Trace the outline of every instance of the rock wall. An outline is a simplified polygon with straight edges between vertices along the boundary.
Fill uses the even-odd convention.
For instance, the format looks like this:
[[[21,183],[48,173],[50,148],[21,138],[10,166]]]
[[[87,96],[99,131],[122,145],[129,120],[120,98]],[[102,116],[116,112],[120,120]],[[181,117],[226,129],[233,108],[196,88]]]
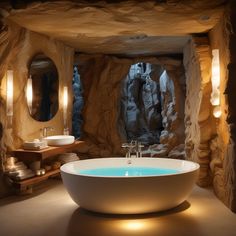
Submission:
[[[160,141],[161,144],[166,145],[168,152],[167,154],[175,147],[180,144],[184,143],[185,138],[184,131],[184,114],[185,92],[185,78],[183,74],[183,68],[182,67],[174,69],[163,72],[160,78],[162,99],[163,100],[162,109],[163,125],[164,129],[161,134]]]
[[[84,104],[83,91],[82,84],[80,80],[80,77],[77,66],[74,65],[73,82],[73,86],[72,84],[73,90],[73,95],[74,93],[73,101],[72,120],[72,135],[76,137],[74,138],[79,138],[81,137],[82,129],[83,118],[82,117],[82,111]]]
[[[3,196],[10,191],[9,190],[3,178],[4,162],[5,164],[7,148],[8,144],[12,142],[12,137],[11,132],[7,128],[6,109],[4,96],[6,95],[6,90],[4,89],[6,84],[2,81],[8,66],[12,60],[12,59],[16,57],[22,46],[22,43],[25,37],[25,30],[17,26],[11,28],[4,20],[4,16],[0,14],[1,18],[0,43],[0,89],[1,94],[0,99],[0,125],[1,129],[0,140],[0,163],[1,161],[0,170],[0,196]]]
[[[18,148],[22,144],[23,140],[28,140],[40,137],[40,129],[46,126],[51,126],[55,129],[51,134],[63,134],[63,123],[62,100],[59,99],[63,97],[63,86],[67,85],[71,91],[73,71],[72,73],[73,57],[73,50],[70,48],[59,42],[33,32],[27,31],[25,37],[24,45],[12,63],[12,67],[14,71],[14,108],[14,114],[16,114],[13,119],[12,136],[14,137],[14,141],[9,148]],[[59,103],[59,108],[57,113],[50,121],[44,122],[39,122],[35,120],[30,116],[26,102],[25,95],[25,89],[28,76],[28,64],[31,58],[38,52],[42,52],[53,60],[58,70],[59,78],[59,91],[58,95]],[[68,121],[71,121],[71,106],[68,107]]]
[[[209,43],[207,37],[198,38],[194,37],[186,46],[184,50],[184,62],[186,77],[186,91],[185,114],[185,136],[186,134],[185,145],[186,155],[187,159],[200,163],[200,173],[198,183],[201,186],[207,186],[211,184],[211,174],[209,168],[210,159],[211,159],[209,142],[212,136],[212,114],[211,116],[212,107],[210,103],[211,85],[211,53]]]
[[[200,174],[198,182],[199,186],[206,186],[212,183],[216,194],[232,211],[236,212],[236,189],[235,185],[236,177],[236,161],[235,150],[236,132],[235,126],[236,120],[235,103],[236,97],[235,97],[236,53],[236,35],[235,37],[236,27],[235,23],[236,15],[232,9],[235,9],[236,3],[231,0],[231,5],[220,22],[209,32],[209,40],[203,37],[199,38],[194,37],[185,48],[184,53],[184,62],[186,73],[186,86],[187,94],[185,108],[186,142],[185,140],[187,158],[200,163]],[[220,71],[221,75],[220,94],[220,103],[222,114],[219,119],[214,118],[212,114],[213,107],[210,103],[211,87],[211,49],[216,49],[217,47],[220,52]]]
[[[86,0],[80,1],[43,1],[35,0],[33,4],[29,4],[34,0],[28,1],[17,0],[13,1],[2,1],[6,4],[9,2],[16,8],[10,12],[9,18],[15,22],[29,29],[49,36],[61,40],[71,47],[75,48],[80,52],[92,54],[97,53],[117,55],[130,55],[134,56],[143,55],[151,55],[155,52],[162,54],[182,53],[182,49],[190,34],[206,32],[214,26],[219,20],[223,11],[226,0],[150,0],[146,1],[134,0],[119,1],[115,0],[103,1],[90,1]]]
[[[185,79],[183,67],[169,67],[161,74],[160,79],[160,87],[162,102],[162,113],[161,111],[162,119],[162,123],[163,129],[161,133],[160,140],[160,144],[155,144],[150,146],[146,152],[145,150],[145,155],[150,155],[154,157],[167,157],[172,158],[185,159],[184,144],[185,137],[184,132],[184,114],[185,92]]]
[[[182,61],[180,60],[162,57],[158,58],[148,57],[131,59],[100,55],[84,55],[80,54],[78,58],[78,66],[83,89],[84,100],[83,117],[83,132],[82,139],[86,141],[83,149],[79,150],[86,155],[92,157],[102,157],[120,155],[124,154],[121,148],[122,142],[126,142],[126,132],[124,128],[124,119],[120,119],[121,110],[120,109],[122,85],[125,78],[129,71],[131,65],[141,61],[155,65],[155,64],[163,66],[171,75],[174,85],[178,89],[175,91],[182,91],[180,88],[180,76],[183,72]],[[184,137],[184,129],[180,132],[179,127],[183,127],[183,111],[181,114],[181,106],[176,105],[175,108],[178,115],[177,116],[175,129],[178,130],[180,137]],[[175,94],[176,100],[181,99],[183,104],[184,99],[182,100],[183,95]]]
[[[160,69],[156,65],[152,65],[149,63],[144,63],[140,62],[131,66],[128,74],[122,83],[121,94],[121,110],[120,119],[124,120],[125,139],[129,142],[132,140],[136,140],[140,141],[143,145],[148,145],[156,143],[159,143],[159,139],[160,133],[162,129],[161,106],[161,98],[159,82],[159,78],[154,78]]]
[[[236,99],[235,91],[236,85],[235,81],[236,71],[236,33],[236,23],[235,25],[236,15],[234,10],[236,7],[236,3],[232,1],[231,6],[225,14],[224,18],[212,29],[209,35],[212,49],[218,48],[220,55],[220,76],[221,80],[220,89],[220,103],[222,114],[220,118],[215,121],[214,135],[211,141],[211,159],[210,166],[213,178],[213,186],[216,194],[232,211],[236,212],[236,173],[236,158],[235,154],[236,128],[235,130],[236,116],[235,103]]]
[[[39,122],[35,120],[30,116],[25,96],[25,89],[28,76],[28,64],[32,57],[38,52],[42,52],[53,60],[58,70],[59,78],[59,99],[62,98],[63,86],[67,85],[69,88],[69,94],[71,94],[72,88],[73,62],[73,49],[66,46],[62,43],[39,34],[21,28],[15,24],[8,22],[4,22],[4,28],[1,29],[0,36],[0,83],[1,87],[0,120],[3,132],[1,140],[1,163],[5,162],[6,155],[11,155],[11,151],[20,147],[24,140],[30,140],[40,137],[40,129],[46,126],[51,126],[55,129],[51,134],[61,134],[63,131],[63,122],[62,101],[59,100],[59,108],[58,112],[50,121],[44,122]],[[6,108],[6,77],[4,76],[8,68],[14,69],[14,80],[13,123],[11,126],[7,126]],[[71,104],[69,101],[67,120],[71,122]]]
[[[160,77],[160,88],[162,100],[162,121],[164,130],[161,132],[160,143],[163,144],[171,143],[171,139],[174,146],[177,142],[177,138],[175,134],[171,133],[171,131],[172,121],[176,120],[176,112],[174,107],[175,105],[175,90],[173,82],[168,75],[166,71],[164,71]]]

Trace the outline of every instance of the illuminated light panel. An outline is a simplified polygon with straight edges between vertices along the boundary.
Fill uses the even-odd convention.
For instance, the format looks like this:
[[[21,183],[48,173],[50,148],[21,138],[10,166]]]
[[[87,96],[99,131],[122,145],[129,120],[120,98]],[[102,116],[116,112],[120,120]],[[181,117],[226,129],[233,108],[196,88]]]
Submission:
[[[27,81],[27,85],[26,92],[27,103],[30,113],[32,113],[32,109],[33,95],[32,80],[31,75],[30,77]]]
[[[6,110],[7,116],[13,116],[13,94],[14,90],[13,85],[13,70],[7,70],[7,83],[6,87],[7,93],[6,92],[7,97],[6,102],[6,106],[7,112]]]
[[[63,110],[64,122],[64,126],[66,126],[67,116],[68,99],[68,87],[66,86],[64,86],[63,91]]]

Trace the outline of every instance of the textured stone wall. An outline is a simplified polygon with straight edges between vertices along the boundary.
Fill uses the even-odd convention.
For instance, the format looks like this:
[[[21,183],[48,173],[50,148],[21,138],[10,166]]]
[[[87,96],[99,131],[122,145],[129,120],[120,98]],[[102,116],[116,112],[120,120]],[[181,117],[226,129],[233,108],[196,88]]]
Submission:
[[[236,15],[234,10],[236,7],[236,3],[232,1],[231,6],[225,14],[224,18],[212,29],[209,35],[211,45],[213,49],[218,48],[220,56],[220,70],[221,74],[220,95],[221,93],[220,102],[222,113],[220,118],[215,121],[214,137],[211,141],[211,159],[210,166],[213,178],[213,184],[216,195],[229,207],[236,213],[236,179],[235,175],[236,171],[236,160],[235,151],[236,131],[235,127],[236,119],[235,120],[236,114],[235,103],[236,99],[235,94],[236,85],[235,81],[236,71],[236,33],[236,23],[235,25]]]
[[[137,140],[146,145],[154,144],[159,142],[159,136],[162,129],[161,106],[161,97],[159,85],[159,79],[154,77],[160,69],[157,65],[152,65],[149,63],[139,63],[131,66],[128,74],[122,83],[121,94],[121,112],[120,117],[124,122],[125,139],[129,142],[132,140]]]
[[[6,109],[4,97],[6,95],[6,91],[4,89],[6,84],[2,80],[9,65],[13,58],[15,58],[22,46],[22,42],[25,37],[25,30],[15,25],[14,28],[9,26],[4,20],[4,16],[1,11],[0,18],[0,27],[1,25],[0,32],[0,89],[0,125],[1,129],[0,140],[0,163],[1,161],[0,170],[0,196],[5,195],[8,190],[6,185],[3,180],[2,175],[4,167],[4,162],[6,158],[7,144],[12,141],[11,131],[6,129],[7,121],[5,114],[6,114]]]
[[[221,16],[226,0],[150,0],[146,1],[134,0],[119,1],[115,0],[103,1],[90,1],[86,0],[80,1],[43,1],[35,0],[35,4],[25,4],[33,1],[14,0],[16,1],[9,1],[16,9],[10,12],[9,18],[15,22],[27,28],[61,40],[71,47],[75,48],[80,52],[88,53],[92,54],[97,53],[117,55],[151,55],[156,52],[162,54],[182,53],[182,47],[187,42],[189,34],[206,32],[212,28],[218,21]]]
[[[17,148],[21,145],[24,140],[29,140],[40,137],[40,129],[46,126],[51,126],[55,129],[52,134],[62,134],[63,130],[62,100],[60,100],[63,96],[63,86],[68,85],[71,92],[73,69],[73,51],[72,49],[57,41],[48,38],[39,34],[28,31],[26,31],[22,48],[19,51],[17,55],[11,62],[12,68],[14,72],[14,106],[13,125],[11,131],[11,135],[13,142],[7,145],[9,150]],[[58,70],[59,77],[59,108],[57,114],[50,121],[44,122],[39,122],[35,120],[30,116],[25,97],[25,93],[26,83],[29,75],[28,68],[28,64],[32,57],[38,52],[42,52],[53,60]],[[71,106],[69,106],[68,113],[68,120],[70,120],[71,112]]]
[[[35,120],[30,116],[25,97],[25,89],[28,76],[28,63],[35,54],[39,52],[43,52],[53,60],[58,70],[59,78],[59,99],[63,97],[62,94],[63,86],[68,85],[69,89],[69,94],[71,94],[71,90],[73,71],[73,50],[62,43],[42,35],[25,30],[10,22],[4,22],[4,26],[1,30],[0,35],[0,81],[1,89],[0,112],[0,122],[2,126],[1,149],[1,165],[2,167],[6,157],[6,155],[11,155],[11,151],[20,147],[24,140],[30,140],[40,137],[40,129],[46,126],[51,126],[55,129],[52,134],[61,134],[63,131],[63,121],[62,102],[60,99],[59,102],[59,110],[53,119],[47,122],[39,122]],[[12,126],[7,126],[6,107],[6,70],[11,68],[14,72],[14,95],[13,108],[14,106],[13,122]],[[71,121],[71,103],[69,103],[68,112],[68,122]]]
[[[147,151],[143,152],[146,156],[161,157],[165,157],[181,159],[185,159],[184,144],[185,137],[184,132],[184,114],[185,92],[185,80],[184,71],[182,65],[180,66],[168,66],[165,71],[161,74],[160,79],[160,88],[162,100],[162,113],[161,111],[163,129],[161,133],[160,140],[160,144],[155,144],[150,146]]]
[[[7,122],[6,113],[5,99],[6,97],[6,89],[5,74],[7,69],[12,67],[11,62],[12,64],[12,60],[16,58],[19,52],[23,45],[22,43],[25,38],[25,30],[21,28],[16,25],[9,25],[2,21],[3,25],[0,32],[0,84],[1,88],[0,107],[0,121],[2,125],[3,132],[1,140],[1,149],[2,153],[6,153],[6,146],[5,144],[9,141],[7,140],[12,140],[11,134],[6,129]]]
[[[182,63],[179,67],[172,67],[166,68],[166,74],[161,75],[163,76],[166,75],[167,91],[162,91],[162,96],[164,97],[166,96],[165,100],[166,106],[163,110],[163,120],[166,120],[166,125],[162,124],[169,133],[169,140],[168,142],[170,146],[170,151],[175,145],[183,144],[185,140],[185,136],[184,131],[185,133],[184,120],[184,114],[186,94],[185,87],[186,89],[186,80]]]
[[[229,192],[227,204],[236,213],[236,154],[235,156],[236,150],[236,145],[235,147],[236,139],[236,111],[235,107],[236,95],[235,91],[236,87],[235,79],[236,75],[236,11],[235,13],[236,5],[236,1],[231,0],[230,9],[230,19],[231,23],[230,26],[229,43],[230,59],[230,63],[227,68],[228,68],[229,75],[225,92],[228,96],[227,97],[229,106],[227,122],[229,123],[230,129],[230,143],[229,147],[227,151],[228,155],[231,158],[226,158],[225,165],[225,173],[229,188],[228,192]],[[225,25],[229,26],[228,24]]]
[[[235,164],[235,142],[236,138],[235,131],[236,114],[235,109],[235,88],[236,62],[235,56],[236,49],[235,45],[236,39],[235,33],[236,29],[235,22],[236,16],[232,9],[235,9],[236,3],[232,2],[230,8],[226,11],[224,16],[220,22],[213,28],[209,34],[209,42],[205,37],[198,38],[194,37],[185,48],[184,53],[184,62],[186,73],[186,89],[187,93],[185,109],[186,142],[185,140],[187,158],[200,163],[200,174],[198,182],[199,186],[206,186],[212,183],[216,194],[232,211],[236,211],[236,190],[235,183],[236,179],[235,175],[236,171]],[[220,53],[220,68],[221,74],[220,95],[220,103],[222,114],[219,119],[214,118],[212,114],[213,107],[210,103],[211,85],[211,49],[218,48]]]
[[[210,103],[211,85],[211,53],[209,43],[207,37],[197,38],[195,37],[187,44],[184,50],[184,62],[186,77],[186,91],[185,114],[185,133],[186,137],[185,142],[185,147],[187,159],[200,163],[200,173],[198,183],[201,186],[206,186],[211,184],[211,176],[209,168],[210,158],[210,149],[209,142],[212,136],[212,119],[211,112],[212,108]]]
[[[124,128],[123,119],[119,119],[120,116],[122,83],[129,71],[130,65],[134,64],[141,61],[153,64],[162,65],[164,69],[171,72],[174,83],[179,84],[179,78],[178,73],[183,71],[181,60],[161,57],[156,59],[152,57],[131,59],[100,55],[80,55],[78,59],[78,66],[83,88],[84,102],[83,116],[84,122],[83,127],[83,135],[82,137],[85,141],[84,148],[79,150],[80,151],[91,157],[102,157],[118,155],[122,155],[121,143],[126,141],[125,138],[126,137]],[[184,121],[177,117],[176,122],[179,123]],[[176,110],[179,115],[181,110]],[[180,109],[177,105],[175,109]],[[184,135],[182,129],[182,137]],[[180,95],[176,95],[177,98]]]

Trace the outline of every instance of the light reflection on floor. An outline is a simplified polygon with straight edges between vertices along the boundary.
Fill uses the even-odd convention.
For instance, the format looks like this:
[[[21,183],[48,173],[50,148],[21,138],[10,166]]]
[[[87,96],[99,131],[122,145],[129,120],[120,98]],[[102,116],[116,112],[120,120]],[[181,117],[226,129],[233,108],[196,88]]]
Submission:
[[[139,236],[174,235],[185,235],[186,230],[191,232],[193,228],[195,231],[194,235],[199,235],[195,226],[194,219],[191,218],[191,214],[181,214],[188,210],[190,206],[189,202],[184,202],[179,206],[171,210],[159,213],[155,213],[138,215],[113,215],[94,213],[78,208],[73,214],[70,220],[68,227],[68,235],[94,236],[98,235],[105,236],[124,236],[135,235]],[[183,224],[183,222],[187,223],[185,229],[180,229],[179,224]]]
[[[113,215],[94,213],[81,209],[73,201],[60,181],[52,180],[47,181],[48,186],[39,186],[31,196],[11,196],[4,199],[0,199],[0,236],[92,236],[191,236],[220,236],[224,235],[231,236],[235,236],[236,228],[236,215],[224,206],[214,195],[211,189],[203,189],[196,186],[186,202],[171,210],[159,213],[146,214],[140,215]]]
[[[134,219],[130,219],[128,220],[124,220],[118,223],[119,224],[119,228],[123,229],[127,231],[141,231],[146,229],[144,228],[148,229],[146,228],[151,228],[151,225],[149,221],[147,220]]]

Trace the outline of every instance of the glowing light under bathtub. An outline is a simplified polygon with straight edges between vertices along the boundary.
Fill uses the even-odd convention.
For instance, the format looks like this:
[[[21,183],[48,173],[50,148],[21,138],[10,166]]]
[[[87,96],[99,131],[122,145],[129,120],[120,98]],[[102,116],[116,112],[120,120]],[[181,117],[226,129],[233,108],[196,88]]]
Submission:
[[[144,229],[146,225],[145,222],[144,222],[141,220],[126,220],[121,223],[123,224],[121,224],[124,229],[131,231],[135,231],[139,230]]]

